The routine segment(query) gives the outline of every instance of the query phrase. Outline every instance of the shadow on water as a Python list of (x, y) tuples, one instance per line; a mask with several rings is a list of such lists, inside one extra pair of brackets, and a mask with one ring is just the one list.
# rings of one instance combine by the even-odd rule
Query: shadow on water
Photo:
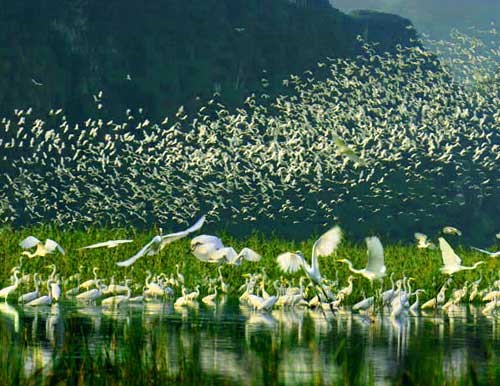
[(22, 308), (4, 304), (0, 305), (0, 335), (1, 353), (0, 376), (4, 385), (108, 384), (117, 385), (143, 384), (304, 385), (413, 384), (417, 385), (450, 384), (464, 385), (495, 384), (500, 378), (500, 319), (483, 317), (476, 307), (462, 308), (448, 316), (432, 313), (418, 317), (406, 317), (398, 321), (382, 316), (373, 319), (344, 310), (335, 316), (307, 310), (275, 310), (270, 313), (257, 313), (230, 301), (212, 308), (201, 305), (194, 308), (174, 308), (168, 303), (150, 303), (126, 306), (114, 311), (96, 307), (77, 307), (70, 303), (35, 309)]

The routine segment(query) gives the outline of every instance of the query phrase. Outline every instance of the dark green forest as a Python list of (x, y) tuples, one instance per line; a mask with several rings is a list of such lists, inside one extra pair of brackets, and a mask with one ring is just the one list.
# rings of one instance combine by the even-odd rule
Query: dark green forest
[[(63, 108), (69, 119), (82, 119), (99, 113), (108, 118), (122, 116), (127, 108), (142, 108), (151, 118), (160, 118), (170, 114), (182, 104), (189, 112), (217, 92), (226, 105), (237, 106), (252, 92), (265, 90), (271, 95), (282, 91), (281, 81), (291, 74), (300, 74), (327, 57), (351, 57), (361, 52), (356, 35), (381, 43), (376, 47), (382, 52), (392, 49), (398, 43), (408, 45), (416, 33), (407, 27), (411, 22), (398, 16), (367, 12), (347, 15), (329, 6), (327, 1), (245, 0), (221, 0), (187, 1), (176, 0), (139, 2), (124, 0), (116, 1), (74, 0), (62, 2), (52, 0), (32, 1), (5, 2), (0, 12), (0, 112), (7, 115), (15, 108), (32, 108), (42, 113), (52, 108)], [(102, 111), (98, 111), (92, 96), (103, 90)]]

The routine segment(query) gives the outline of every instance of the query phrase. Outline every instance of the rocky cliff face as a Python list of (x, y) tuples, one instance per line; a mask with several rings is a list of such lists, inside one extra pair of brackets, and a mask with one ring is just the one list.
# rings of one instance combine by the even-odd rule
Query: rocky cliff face
[[(152, 117), (162, 117), (183, 105), (188, 109), (196, 107), (198, 99), (204, 101), (217, 91), (228, 105), (237, 105), (251, 92), (265, 87), (270, 94), (280, 91), (281, 80), (292, 73), (301, 73), (326, 57), (352, 56), (359, 52), (356, 36), (361, 35), (369, 40), (381, 42), (379, 50), (389, 50), (398, 43), (409, 44), (415, 33), (406, 28), (410, 21), (393, 15), (370, 13), (346, 15), (327, 5), (325, 1), (247, 0), (210, 0), (191, 2), (176, 0), (158, 2), (75, 0), (65, 2), (21, 0), (5, 4), (0, 15), (0, 112), (4, 114), (15, 108), (32, 107), (40, 112), (53, 108), (63, 108), (69, 116), (78, 119), (101, 114), (106, 117), (123, 116), (125, 109), (142, 107)], [(92, 97), (100, 90), (104, 92), (102, 100), (97, 104)]]

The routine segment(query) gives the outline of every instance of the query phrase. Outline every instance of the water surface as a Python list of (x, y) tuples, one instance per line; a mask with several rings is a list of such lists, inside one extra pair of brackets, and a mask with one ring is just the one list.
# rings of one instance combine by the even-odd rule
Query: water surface
[(384, 316), (373, 318), (345, 311), (335, 314), (299, 309), (259, 313), (238, 305), (237, 301), (225, 299), (212, 308), (202, 304), (189, 308), (174, 308), (170, 303), (149, 303), (125, 306), (119, 309), (104, 309), (100, 306), (84, 306), (67, 303), (31, 309), (1, 303), (0, 308), (0, 341), (3, 345), (0, 374), (7, 384), (32, 383), (50, 384), (63, 381), (69, 384), (143, 384), (160, 382), (164, 384), (219, 384), (244, 385), (277, 384), (283, 385), (334, 384), (495, 384), (500, 377), (500, 318), (482, 316), (478, 307), (464, 306), (449, 315), (433, 312), (417, 317), (407, 316), (397, 321)]

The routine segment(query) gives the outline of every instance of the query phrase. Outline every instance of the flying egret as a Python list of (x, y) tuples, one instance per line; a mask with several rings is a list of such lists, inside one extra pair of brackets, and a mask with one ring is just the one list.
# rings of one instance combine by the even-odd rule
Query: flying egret
[(457, 272), (464, 270), (471, 270), (476, 269), (479, 265), (484, 264), (484, 261), (477, 262), (472, 266), (462, 266), (460, 257), (455, 253), (451, 247), (444, 238), (440, 237), (439, 239), (439, 246), (441, 250), (444, 266), (440, 268), (441, 272), (450, 276)]
[(383, 247), (378, 237), (375, 236), (366, 238), (368, 262), (366, 268), (362, 269), (357, 269), (353, 268), (351, 261), (347, 259), (341, 259), (336, 261), (348, 264), (349, 270), (354, 273), (359, 274), (363, 276), (372, 282), (376, 279), (382, 279), (386, 274), (386, 268), (384, 262), (384, 254)]
[(484, 253), (490, 256), (491, 257), (495, 258), (500, 256), (500, 251), (492, 252), (491, 252), (487, 250), (482, 249), (474, 247), (470, 247), (473, 249), (478, 251), (482, 253)]
[(20, 270), (16, 269), (15, 269), (13, 274), (14, 276), (14, 284), (6, 287), (0, 290), (0, 298), (3, 297), (5, 302), (7, 302), (7, 299), (10, 293), (14, 292), (18, 287), (20, 282), (18, 275)]
[(417, 248), (422, 249), (428, 248), (431, 249), (435, 249), (435, 247), (434, 243), (430, 242), (428, 239), (427, 235), (424, 234), (419, 232), (415, 232), (414, 235), (415, 238), (417, 242)]
[(233, 247), (225, 247), (221, 240), (218, 237), (209, 235), (200, 235), (191, 240), (191, 247), (192, 253), (201, 261), (212, 263), (227, 263), (239, 266), (243, 260), (254, 262), (260, 261), (261, 255), (249, 248), (243, 248), (238, 254)]
[(454, 227), (450, 226), (445, 226), (444, 228), (443, 226), (442, 232), (445, 234), (461, 236), (462, 234), (462, 232), (458, 229)]
[(331, 255), (334, 252), (341, 240), (342, 236), (342, 232), (340, 226), (335, 226), (321, 236), (314, 244), (312, 250), (312, 265), (309, 265), (300, 251), (294, 253), (290, 252), (286, 252), (278, 256), (277, 260), (280, 267), (284, 272), (295, 272), (302, 267), (307, 276), (316, 284), (321, 284), (322, 278), (319, 267), (318, 257)]
[(29, 236), (23, 240), (19, 244), (19, 246), (24, 249), (30, 249), (36, 247), (35, 252), (23, 251), (22, 254), (32, 258), (36, 256), (41, 256), (41, 257), (54, 253), (57, 249), (61, 254), (65, 254), (64, 250), (56, 241), (47, 238), (44, 244), (40, 240), (33, 236)]
[(111, 240), (103, 242), (101, 242), (90, 245), (84, 247), (78, 248), (78, 250), (91, 249), (99, 248), (103, 247), (112, 248), (116, 247), (121, 244), (133, 242), (133, 240), (129, 239), (125, 239), (123, 240)]
[(216, 251), (220, 249), (225, 248), (220, 238), (210, 235), (201, 235), (196, 237), (191, 240), (191, 250), (194, 256), (200, 260), (205, 262), (209, 260), (210, 256)]
[(197, 222), (187, 229), (179, 232), (178, 232), (160, 236), (161, 235), (156, 236), (138, 252), (133, 256), (127, 260), (116, 263), (118, 266), (125, 267), (130, 266), (143, 256), (149, 256), (154, 255), (158, 253), (168, 244), (172, 242), (187, 236), (187, 235), (200, 229), (205, 221), (205, 215), (203, 215)]

